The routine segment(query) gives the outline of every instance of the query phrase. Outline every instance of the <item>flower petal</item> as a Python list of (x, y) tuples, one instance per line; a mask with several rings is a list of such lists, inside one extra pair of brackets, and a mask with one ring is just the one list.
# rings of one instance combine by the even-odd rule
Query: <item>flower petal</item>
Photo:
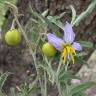
[(66, 25), (64, 27), (64, 41), (67, 43), (72, 43), (74, 41), (75, 37), (75, 33), (73, 32), (72, 25), (67, 22), (66, 21)]
[(62, 44), (65, 42), (61, 39), (50, 33), (48, 35), (47, 33), (48, 42), (54, 46), (57, 50), (61, 51), (63, 48)]
[(74, 42), (72, 45), (72, 47), (76, 50), (81, 51), (82, 50), (82, 46), (78, 43)]

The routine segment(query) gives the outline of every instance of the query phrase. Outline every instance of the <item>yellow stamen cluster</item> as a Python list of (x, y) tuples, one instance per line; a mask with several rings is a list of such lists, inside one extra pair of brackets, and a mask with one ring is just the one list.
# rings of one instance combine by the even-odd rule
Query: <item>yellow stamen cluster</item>
[(75, 60), (74, 57), (76, 54), (75, 50), (71, 45), (67, 44), (65, 45), (64, 46), (64, 47), (62, 51), (62, 57), (64, 60), (65, 63), (67, 60), (67, 59), (68, 54), (71, 58), (74, 65)]

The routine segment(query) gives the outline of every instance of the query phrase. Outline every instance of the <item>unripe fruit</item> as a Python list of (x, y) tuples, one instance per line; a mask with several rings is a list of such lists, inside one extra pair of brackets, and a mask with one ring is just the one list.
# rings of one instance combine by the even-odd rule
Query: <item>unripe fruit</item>
[(49, 43), (45, 43), (42, 48), (43, 53), (47, 56), (51, 57), (55, 56), (56, 52), (56, 50), (54, 46), (53, 46)]
[(11, 30), (9, 30), (5, 35), (5, 40), (8, 45), (15, 46), (19, 44), (20, 44), (21, 40), (21, 36), (20, 32), (17, 31), (19, 30), (13, 29)]

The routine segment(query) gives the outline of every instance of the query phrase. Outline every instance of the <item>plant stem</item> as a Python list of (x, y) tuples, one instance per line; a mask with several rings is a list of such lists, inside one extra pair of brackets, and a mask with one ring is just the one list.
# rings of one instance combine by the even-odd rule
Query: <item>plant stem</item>
[(23, 29), (19, 22), (18, 18), (17, 18), (16, 14), (14, 14), (15, 20), (16, 18), (16, 23), (17, 23), (22, 33), (22, 35), (23, 35), (27, 45), (28, 45), (29, 49), (30, 52), (33, 58), (34, 64), (36, 69), (38, 80), (39, 78), (39, 82), (41, 87), (41, 92), (43, 95), (42, 90), (42, 85), (41, 80), (39, 75), (39, 71), (37, 67), (36, 58), (34, 53), (32, 49), (31, 48), (30, 42), (27, 37), (26, 34)]
[(62, 58), (60, 58), (59, 64), (57, 69), (56, 76), (56, 82), (59, 94), (59, 96), (62, 96), (61, 88), (60, 83), (58, 79), (59, 79), (59, 74), (62, 63)]
[[(66, 88), (66, 96), (68, 96), (69, 92), (68, 86), (68, 82), (66, 80), (65, 84)], [(67, 60), (67, 63), (65, 65), (65, 72), (69, 71), (68, 70), (68, 67), (69, 63)]]
[(59, 82), (57, 82), (57, 86), (59, 94), (59, 96), (63, 96), (62, 95), (61, 87)]
[(16, 23), (17, 23), (20, 29), (25, 40), (27, 45), (28, 45), (29, 49), (30, 52), (33, 58), (35, 66), (37, 73), (38, 75), (38, 71), (36, 62), (36, 58), (35, 58), (33, 50), (31, 48), (30, 42), (27, 37), (27, 36), (22, 27), (20, 23), (19, 22), (18, 18), (17, 17), (15, 13), (14, 15), (15, 20), (16, 18)]
[(57, 72), (56, 72), (58, 76), (62, 63), (62, 58), (60, 58), (59, 65), (57, 69)]
[(65, 65), (65, 71), (67, 72), (68, 71), (68, 67), (69, 63), (67, 60), (67, 63)]
[(47, 96), (47, 83), (46, 72), (44, 70), (44, 80), (45, 82), (44, 83), (45, 87), (44, 85), (45, 91), (44, 92), (44, 96)]
[(39, 71), (37, 67), (36, 58), (34, 53), (31, 47), (29, 39), (27, 37), (26, 33), (23, 29), (19, 21), (17, 16), (18, 12), (18, 8), (14, 5), (9, 2), (4, 2), (8, 5), (10, 6), (8, 7), (11, 7), (13, 11), (13, 14), (17, 24), (20, 29), (23, 36), (25, 40), (27, 45), (28, 45), (29, 49), (30, 52), (33, 58), (34, 64), (36, 69), (37, 75), (40, 85), (41, 89), (42, 87), (41, 80), (39, 75)]

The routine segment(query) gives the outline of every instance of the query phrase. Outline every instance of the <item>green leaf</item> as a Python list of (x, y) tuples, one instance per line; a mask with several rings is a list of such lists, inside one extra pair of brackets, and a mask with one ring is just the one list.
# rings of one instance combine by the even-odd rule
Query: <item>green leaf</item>
[(79, 41), (79, 43), (80, 43), (82, 47), (88, 48), (92, 48), (93, 47), (93, 43), (89, 41)]
[(94, 82), (88, 82), (75, 86), (73, 89), (72, 87), (71, 94), (75, 94), (86, 90), (89, 88), (96, 86), (96, 83)]
[(83, 92), (79, 92), (79, 93), (74, 94), (71, 96), (85, 96), (87, 95)]
[(53, 84), (55, 80), (55, 72), (52, 68), (52, 67), (48, 65), (50, 64), (39, 64), (39, 66), (37, 67), (41, 68), (47, 72), (49, 79)]
[(0, 88), (1, 90), (6, 80), (9, 75), (9, 73), (5, 73), (1, 75), (0, 78)]
[(60, 28), (63, 29), (64, 26), (63, 25), (61, 21), (56, 19), (59, 17), (53, 16), (55, 17), (51, 16), (47, 16), (47, 19), (54, 24)]
[(8, 9), (8, 5), (7, 7), (5, 3), (7, 1), (12, 3), (15, 4), (16, 4), (17, 0), (0, 0), (0, 27), (2, 27), (2, 26), (6, 20), (5, 15)]
[(67, 12), (64, 12), (60, 14), (57, 19), (58, 19), (62, 18), (65, 14)]
[(85, 60), (84, 61), (82, 57), (75, 56), (77, 57), (75, 57), (76, 61), (76, 62), (80, 62), (80, 64), (86, 64), (84, 65), (89, 66), (87, 62)]
[(72, 13), (72, 18), (71, 23), (72, 25), (75, 20), (76, 18), (76, 12), (75, 8), (71, 5), (70, 6)]
[(41, 15), (45, 17), (48, 15), (49, 9), (48, 9), (44, 11)]
[(59, 77), (60, 82), (63, 82), (74, 79), (81, 79), (77, 76), (73, 75), (69, 72), (60, 72)]
[(92, 2), (91, 3), (86, 10), (81, 13), (76, 19), (73, 23), (73, 25), (74, 25), (78, 26), (82, 20), (83, 20), (93, 12), (93, 11), (96, 7), (96, 0), (91, 0)]
[(88, 54), (84, 52), (80, 52), (82, 53), (78, 53), (77, 52), (76, 57), (80, 57), (85, 56)]
[(4, 3), (6, 1), (4, 0), (0, 0), (0, 4)]
[(40, 14), (34, 11), (33, 10), (30, 4), (29, 7), (31, 11), (32, 14), (44, 23), (48, 25), (49, 25), (50, 28), (56, 30), (58, 30), (57, 26), (56, 26), (53, 24), (46, 18)]

